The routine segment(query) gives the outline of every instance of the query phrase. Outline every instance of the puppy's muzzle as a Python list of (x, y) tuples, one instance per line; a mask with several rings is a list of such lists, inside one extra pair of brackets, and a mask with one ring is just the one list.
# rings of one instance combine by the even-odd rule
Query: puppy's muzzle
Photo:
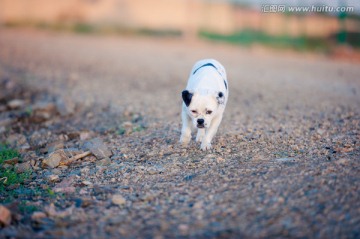
[(205, 127), (204, 123), (204, 119), (197, 119), (197, 127), (200, 128), (204, 128)]

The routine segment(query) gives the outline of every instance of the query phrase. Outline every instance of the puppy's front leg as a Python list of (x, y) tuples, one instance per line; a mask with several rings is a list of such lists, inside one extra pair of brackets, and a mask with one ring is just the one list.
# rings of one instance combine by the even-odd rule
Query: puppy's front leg
[(222, 118), (222, 113), (212, 120), (211, 124), (206, 133), (201, 144), (201, 149), (203, 150), (207, 150), (212, 148), (212, 147), (211, 143), (212, 139), (216, 133), (221, 122)]
[(186, 146), (189, 142), (191, 138), (191, 129), (192, 123), (190, 118), (187, 114), (183, 108), (182, 113), (182, 128), (181, 132), (180, 143), (184, 146)]
[(196, 138), (196, 142), (201, 142), (203, 140), (205, 133), (205, 129), (203, 129), (199, 128), (197, 134)]

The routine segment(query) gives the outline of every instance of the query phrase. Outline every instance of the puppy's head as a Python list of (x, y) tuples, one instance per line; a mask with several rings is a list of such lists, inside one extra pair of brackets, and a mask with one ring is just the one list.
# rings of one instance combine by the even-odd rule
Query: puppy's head
[(210, 125), (213, 118), (216, 114), (218, 109), (219, 109), (219, 105), (223, 104), (224, 100), (224, 95), (221, 91), (215, 94), (210, 94), (204, 95), (196, 93), (192, 93), (185, 89), (182, 93), (182, 97), (184, 102), (187, 107), (187, 113), (192, 119), (194, 127), (201, 128), (208, 128)]

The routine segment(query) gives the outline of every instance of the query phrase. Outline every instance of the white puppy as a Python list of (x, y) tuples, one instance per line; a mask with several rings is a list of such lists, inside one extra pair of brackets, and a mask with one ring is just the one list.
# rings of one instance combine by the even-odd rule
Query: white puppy
[(227, 101), (228, 97), (228, 84), (224, 67), (217, 61), (213, 59), (205, 59), (197, 62), (194, 66), (191, 71), (186, 89), (182, 93), (183, 104), (182, 105), (182, 126), (180, 142), (186, 146), (189, 142), (191, 138), (191, 130), (193, 127), (198, 128), (196, 139), (197, 142), (201, 142), (201, 149), (204, 150), (211, 149), (211, 143), (212, 139), (216, 133), (221, 122)]

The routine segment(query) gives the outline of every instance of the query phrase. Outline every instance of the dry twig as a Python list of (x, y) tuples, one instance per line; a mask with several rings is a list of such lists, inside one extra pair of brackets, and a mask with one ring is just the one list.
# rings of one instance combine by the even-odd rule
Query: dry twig
[(86, 151), (86, 152), (76, 155), (63, 162), (59, 163), (62, 165), (66, 165), (66, 166), (70, 164), (79, 159), (83, 158), (92, 154), (91, 151)]

